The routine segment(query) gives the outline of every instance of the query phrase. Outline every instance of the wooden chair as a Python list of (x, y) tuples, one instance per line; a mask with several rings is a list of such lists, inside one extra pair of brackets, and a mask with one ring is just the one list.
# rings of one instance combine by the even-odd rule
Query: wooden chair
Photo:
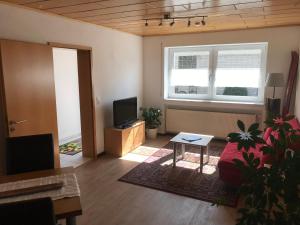
[(15, 174), (34, 171), (41, 170), (54, 169), (54, 150), (53, 139), (52, 134), (42, 134), (40, 135), (36, 135), (19, 137), (7, 138), (6, 159), (6, 174)]
[(0, 224), (3, 225), (55, 225), (56, 223), (55, 216), (53, 208), (53, 204), (51, 198), (41, 198), (43, 199), (38, 199), (26, 201), (10, 203), (2, 204), (0, 206)]

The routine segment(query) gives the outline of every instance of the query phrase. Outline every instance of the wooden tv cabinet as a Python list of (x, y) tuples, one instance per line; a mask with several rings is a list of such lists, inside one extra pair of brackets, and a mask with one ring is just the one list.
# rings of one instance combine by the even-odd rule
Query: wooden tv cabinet
[(130, 127), (124, 129), (110, 128), (105, 128), (104, 136), (104, 140), (105, 152), (119, 157), (123, 156), (141, 145), (145, 142), (145, 122), (143, 121), (138, 121), (135, 123)]

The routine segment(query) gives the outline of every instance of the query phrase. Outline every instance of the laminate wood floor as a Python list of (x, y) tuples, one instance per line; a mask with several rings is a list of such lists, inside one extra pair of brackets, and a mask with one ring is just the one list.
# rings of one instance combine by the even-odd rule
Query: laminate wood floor
[(72, 167), (76, 168), (93, 159), (87, 157), (83, 157), (82, 155), (82, 152), (81, 152), (74, 155), (72, 155), (60, 154), (60, 161), (61, 167), (68, 167), (72, 166)]
[[(130, 160), (114, 158), (108, 155), (103, 155), (97, 160), (89, 162), (76, 169), (76, 171), (81, 191), (81, 198), (83, 210), (83, 215), (79, 217), (77, 221), (79, 225), (176, 225), (230, 225), (235, 224), (236, 213), (236, 209), (222, 206), (219, 207), (213, 206), (209, 203), (194, 199), (143, 187), (117, 181), (119, 178), (137, 165), (139, 163)], [(162, 136), (154, 141), (147, 141), (145, 146), (154, 147), (161, 147), (168, 143), (170, 136)]]

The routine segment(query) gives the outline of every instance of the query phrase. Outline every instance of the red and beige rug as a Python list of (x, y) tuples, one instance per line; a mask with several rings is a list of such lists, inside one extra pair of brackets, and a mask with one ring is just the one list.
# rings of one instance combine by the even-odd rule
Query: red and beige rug
[(238, 195), (237, 190), (226, 186), (219, 178), (217, 164), (221, 153), (226, 143), (219, 141), (212, 141), (209, 151), (210, 157), (209, 162), (204, 166), (202, 175), (199, 171), (199, 167), (200, 157), (199, 150), (194, 147), (186, 147), (185, 157), (182, 160), (180, 154), (175, 168), (172, 167), (173, 150), (170, 144), (161, 149), (145, 147), (142, 146), (129, 154), (144, 155), (145, 160), (118, 180), (125, 182), (151, 188), (176, 194), (186, 196), (205, 201), (233, 207), (237, 207)]

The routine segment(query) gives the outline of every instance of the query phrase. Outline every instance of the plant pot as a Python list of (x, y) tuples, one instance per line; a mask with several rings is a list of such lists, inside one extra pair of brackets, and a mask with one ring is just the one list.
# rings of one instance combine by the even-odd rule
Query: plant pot
[(153, 129), (147, 128), (146, 131), (146, 135), (148, 139), (156, 139), (157, 137), (158, 128), (151, 128)]

